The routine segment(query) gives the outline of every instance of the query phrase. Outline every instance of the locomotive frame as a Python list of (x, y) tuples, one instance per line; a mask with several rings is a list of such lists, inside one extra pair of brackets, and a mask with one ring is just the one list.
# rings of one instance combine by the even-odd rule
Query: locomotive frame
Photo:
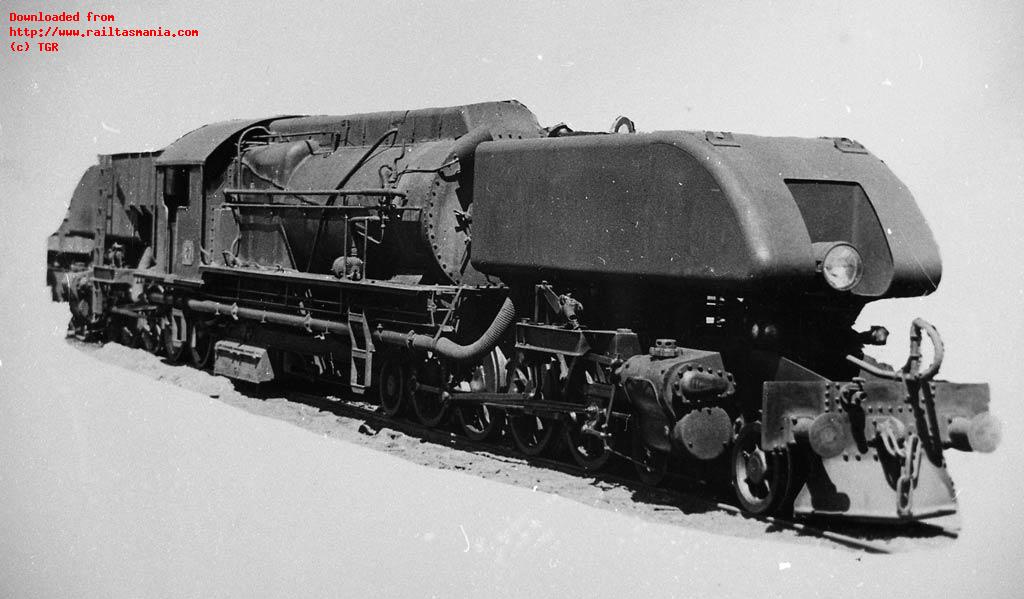
[[(559, 437), (582, 468), (600, 470), (616, 455), (628, 454), (643, 482), (658, 485), (670, 466), (709, 471), (729, 479), (741, 508), (756, 515), (784, 512), (898, 521), (915, 520), (955, 512), (955, 494), (942, 457), (945, 449), (993, 451), (999, 442), (999, 422), (988, 412), (988, 385), (938, 381), (943, 344), (934, 326), (917, 319), (912, 326), (910, 358), (898, 371), (865, 356), (863, 345), (884, 343), (889, 333), (879, 326), (858, 334), (850, 329), (861, 307), (871, 300), (931, 293), (942, 275), (937, 248), (912, 197), (884, 164), (856, 142), (843, 138), (764, 138), (720, 132), (638, 132), (621, 116), (608, 133), (573, 131), (563, 124), (544, 129), (526, 108), (512, 100), (448, 108), (336, 117), (279, 117), (230, 121), (199, 128), (158, 152), (106, 155), (82, 177), (61, 228), (50, 238), (47, 277), (55, 299), (70, 301), (73, 332), (83, 338), (106, 337), (253, 384), (288, 375), (346, 385), (354, 394), (374, 396), (388, 417), (410, 412), (427, 426), (440, 426), (453, 415), (468, 438), (483, 441), (504, 429), (522, 454), (549, 452)], [(922, 339), (934, 345), (934, 363), (922, 369)]]

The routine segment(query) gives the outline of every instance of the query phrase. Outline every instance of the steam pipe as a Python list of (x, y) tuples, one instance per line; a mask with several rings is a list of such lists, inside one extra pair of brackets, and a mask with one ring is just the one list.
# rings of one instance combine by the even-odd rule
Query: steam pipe
[[(349, 327), (344, 324), (326, 320), (255, 309), (241, 307), (213, 301), (189, 299), (184, 302), (188, 309), (196, 312), (207, 313), (257, 321), (265, 323), (296, 327), (316, 332), (328, 332), (340, 335), (349, 335)], [(152, 293), (149, 297), (153, 303), (170, 303), (165, 296), (159, 293)]]
[(473, 159), (475, 150), (480, 143), (493, 140), (489, 127), (484, 124), (473, 129), (458, 139), (453, 146), (445, 161), (447, 163), (454, 159), (459, 161), (460, 167), (464, 172), (468, 171)]
[[(515, 320), (515, 306), (507, 297), (488, 329), (475, 341), (467, 345), (458, 344), (446, 338), (436, 338), (430, 335), (411, 333), (405, 334), (387, 330), (377, 330), (372, 335), (374, 341), (383, 344), (434, 352), (456, 361), (468, 361), (489, 353), (497, 344)], [(191, 311), (227, 316), (266, 323), (306, 329), (307, 331), (329, 333), (345, 336), (350, 335), (349, 325), (327, 320), (242, 307), (208, 300), (189, 299), (183, 303)], [(170, 303), (162, 293), (153, 293), (148, 296), (151, 302), (164, 304)]]
[(374, 340), (385, 344), (435, 352), (456, 361), (469, 361), (488, 353), (494, 348), (515, 320), (515, 308), (510, 298), (506, 298), (493, 321), (486, 331), (475, 341), (467, 345), (460, 345), (446, 338), (435, 338), (429, 335), (417, 334), (403, 334), (391, 331), (382, 330), (374, 334)]

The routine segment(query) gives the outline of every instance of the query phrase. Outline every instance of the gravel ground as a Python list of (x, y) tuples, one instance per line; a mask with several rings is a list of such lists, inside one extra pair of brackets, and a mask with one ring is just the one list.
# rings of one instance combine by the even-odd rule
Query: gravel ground
[[(85, 353), (100, 360), (219, 400), (252, 413), (285, 421), (313, 432), (385, 452), (422, 466), (460, 471), (482, 478), (558, 495), (589, 506), (626, 514), (654, 522), (736, 537), (762, 538), (808, 545), (836, 547), (833, 542), (718, 509), (706, 490), (703, 495), (690, 493), (685, 497), (629, 486), (597, 476), (581, 476), (530, 464), (513, 456), (456, 449), (387, 428), (379, 429), (361, 419), (337, 414), (331, 401), (318, 401), (308, 394), (290, 392), (285, 385), (257, 387), (243, 383), (237, 386), (229, 379), (183, 365), (175, 365), (139, 349), (133, 349), (114, 343), (99, 344), (78, 342), (72, 339), (68, 342)], [(894, 536), (889, 529), (840, 527), (840, 531), (882, 538), (890, 551), (906, 551), (940, 547), (955, 541), (947, 536)], [(942, 524), (955, 529), (959, 527), (959, 518), (943, 519)]]
[(63, 339), (64, 306), (30, 303), (0, 306), (0, 319), (9, 325), (0, 339), (0, 528), (0, 597), (343, 596), (662, 596), (699, 597), (781, 596), (862, 597), (866, 595), (1008, 597), (1020, 590), (1021, 520), (1016, 514), (1016, 480), (1008, 475), (1020, 446), (1015, 440), (992, 456), (959, 455), (951, 466), (958, 483), (964, 531), (960, 539), (931, 548), (888, 555), (866, 555), (720, 513), (682, 510), (632, 498), (630, 489), (519, 463), (508, 458), (458, 451), (386, 430), (363, 435), (358, 421), (341, 418), (320, 406), (237, 394), (230, 382), (114, 345), (74, 348)]
[[(285, 421), (313, 432), (373, 448), (419, 465), (445, 470), (454, 470), (560, 496), (589, 506), (640, 517), (653, 522), (666, 523), (738, 537), (757, 539), (767, 535), (773, 539), (795, 543), (830, 546), (834, 544), (754, 520), (740, 517), (718, 509), (711, 501), (694, 499), (681, 506), (673, 496), (656, 493), (595, 477), (576, 475), (529, 464), (515, 457), (463, 451), (387, 428), (379, 430), (361, 420), (335, 414), (330, 402), (309, 403), (309, 398), (290, 393), (282, 386), (259, 389), (243, 385), (242, 392), (228, 379), (188, 367), (168, 363), (163, 359), (139, 349), (131, 349), (115, 343), (91, 344), (71, 341), (75, 347), (100, 360), (176, 386), (216, 398), (228, 404), (255, 414)], [(939, 537), (932, 543), (947, 544), (950, 539)]]

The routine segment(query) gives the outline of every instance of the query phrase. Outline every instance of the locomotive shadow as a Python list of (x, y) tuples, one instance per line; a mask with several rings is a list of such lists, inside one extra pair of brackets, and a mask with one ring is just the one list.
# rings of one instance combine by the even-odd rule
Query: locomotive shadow
[[(259, 415), (281, 420), (311, 431), (356, 443), (431, 468), (456, 470), (482, 478), (523, 488), (534, 487), (589, 506), (632, 515), (664, 524), (726, 536), (752, 538), (766, 534), (784, 542), (796, 542), (803, 537), (821, 539), (821, 530), (870, 541), (878, 541), (897, 552), (938, 546), (936, 538), (947, 544), (959, 528), (959, 516), (948, 516), (918, 524), (869, 523), (809, 518), (798, 522), (820, 530), (795, 530), (786, 523), (738, 515), (720, 488), (696, 479), (672, 477), (661, 487), (648, 487), (632, 479), (632, 467), (621, 460), (604, 473), (582, 472), (574, 463), (520, 456), (508, 438), (499, 438), (484, 447), (459, 435), (454, 421), (434, 430), (406, 420), (388, 421), (378, 414), (376, 404), (352, 396), (339, 386), (292, 380), (257, 385), (230, 379), (154, 356), (142, 349), (104, 350), (109, 344), (99, 345), (68, 338), (67, 342), (83, 352), (96, 355), (100, 359)], [(560, 476), (544, 476), (544, 471), (557, 472)]]
[[(560, 473), (602, 491), (615, 491), (629, 497), (630, 501), (648, 506), (659, 512), (670, 511), (685, 515), (724, 512), (711, 498), (700, 496), (709, 494), (704, 483), (682, 479), (673, 480), (670, 487), (647, 487), (632, 479), (632, 466), (620, 460), (600, 472), (586, 472), (571, 462), (567, 449), (558, 444), (552, 457), (530, 458), (517, 452), (511, 439), (505, 431), (488, 442), (474, 442), (462, 436), (453, 416), (437, 428), (425, 429), (419, 423), (406, 419), (391, 421), (378, 414), (376, 405), (349, 396), (342, 386), (333, 387), (318, 383), (297, 382), (254, 384), (232, 380), (235, 390), (251, 399), (268, 400), (285, 400), (358, 423), (357, 432), (367, 437), (395, 437), (401, 435), (421, 445), (428, 445), (446, 451), (457, 450), (467, 457), (471, 456)], [(491, 476), (463, 464), (464, 459), (455, 459), (452, 464), (428, 463), (432, 467), (457, 470), (482, 478), (501, 481), (518, 486), (525, 486), (509, 479)], [(363, 410), (375, 410), (368, 417)], [(353, 407), (353, 400), (360, 404)], [(343, 401), (331, 400), (340, 397)]]
[[(768, 533), (780, 540), (795, 542), (798, 537), (821, 537), (812, 531), (802, 532), (760, 519), (741, 516), (719, 502), (725, 499), (724, 491), (695, 478), (672, 476), (660, 487), (648, 487), (633, 479), (633, 467), (621, 459), (600, 473), (584, 472), (569, 459), (566, 448), (560, 448), (561, 457), (531, 459), (518, 453), (509, 438), (499, 437), (485, 445), (463, 438), (453, 418), (440, 428), (426, 429), (411, 420), (388, 421), (378, 413), (376, 404), (350, 394), (340, 386), (296, 380), (254, 384), (217, 376), (209, 371), (155, 357), (139, 348), (109, 356), (107, 360), (262, 416), (282, 420), (299, 427), (352, 442), (432, 468), (456, 470), (473, 476), (524, 488), (535, 487), (593, 507), (627, 513), (659, 523), (731, 537), (750, 537)], [(807, 520), (808, 525), (865, 539), (886, 541), (895, 537), (928, 538), (942, 536), (942, 531), (911, 525), (894, 528), (889, 525)], [(89, 353), (101, 350), (100, 346), (69, 340), (74, 346)], [(600, 489), (602, 498), (595, 504), (592, 489)]]
[[(641, 514), (684, 528), (707, 530), (727, 536), (746, 537), (751, 529), (732, 530), (739, 521), (766, 534), (791, 535), (795, 537), (821, 539), (821, 530), (870, 542), (888, 543), (894, 551), (902, 551), (898, 541), (907, 540), (951, 539), (950, 531), (959, 529), (959, 517), (944, 517), (941, 522), (912, 522), (894, 525), (890, 522), (854, 521), (820, 517), (802, 518), (796, 522), (807, 527), (794, 529), (790, 521), (772, 521), (737, 513), (727, 498), (728, 490), (720, 481), (707, 482), (696, 478), (674, 476), (662, 487), (649, 487), (631, 479), (631, 466), (621, 460), (600, 473), (586, 472), (572, 464), (565, 447), (559, 447), (553, 458), (530, 458), (517, 453), (510, 438), (502, 434), (484, 447), (461, 436), (453, 418), (439, 428), (423, 430), (418, 423), (405, 420), (395, 421), (353, 414), (350, 398), (343, 402), (332, 401), (323, 396), (324, 389), (293, 385), (275, 390), (264, 385), (250, 389), (257, 395), (272, 399), (284, 393), (288, 401), (318, 409), (336, 416), (359, 422), (357, 432), (368, 437), (403, 435), (417, 444), (430, 446), (447, 451), (458, 450), (462, 455), (498, 460), (511, 464), (522, 464), (541, 470), (561, 473), (600, 491), (624, 494), (633, 504), (639, 504)], [(425, 464), (432, 467), (457, 470), (482, 478), (528, 488), (525, 482), (487, 475), (487, 469), (479, 470), (458, 465), (464, 460), (454, 459), (455, 464), (439, 463)], [(690, 516), (708, 515), (712, 523), (686, 520)], [(374, 405), (366, 401), (364, 409), (374, 409)], [(338, 397), (344, 397), (344, 390), (337, 388)], [(568, 499), (582, 499), (571, 494)]]

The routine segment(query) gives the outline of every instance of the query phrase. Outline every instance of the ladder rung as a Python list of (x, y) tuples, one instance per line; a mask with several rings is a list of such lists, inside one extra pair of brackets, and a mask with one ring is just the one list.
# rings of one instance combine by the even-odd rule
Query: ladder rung
[(371, 383), (372, 375), (372, 355), (375, 350), (372, 340), (372, 334), (367, 322), (365, 314), (349, 311), (348, 316), (350, 342), (350, 387), (353, 392), (361, 395)]

